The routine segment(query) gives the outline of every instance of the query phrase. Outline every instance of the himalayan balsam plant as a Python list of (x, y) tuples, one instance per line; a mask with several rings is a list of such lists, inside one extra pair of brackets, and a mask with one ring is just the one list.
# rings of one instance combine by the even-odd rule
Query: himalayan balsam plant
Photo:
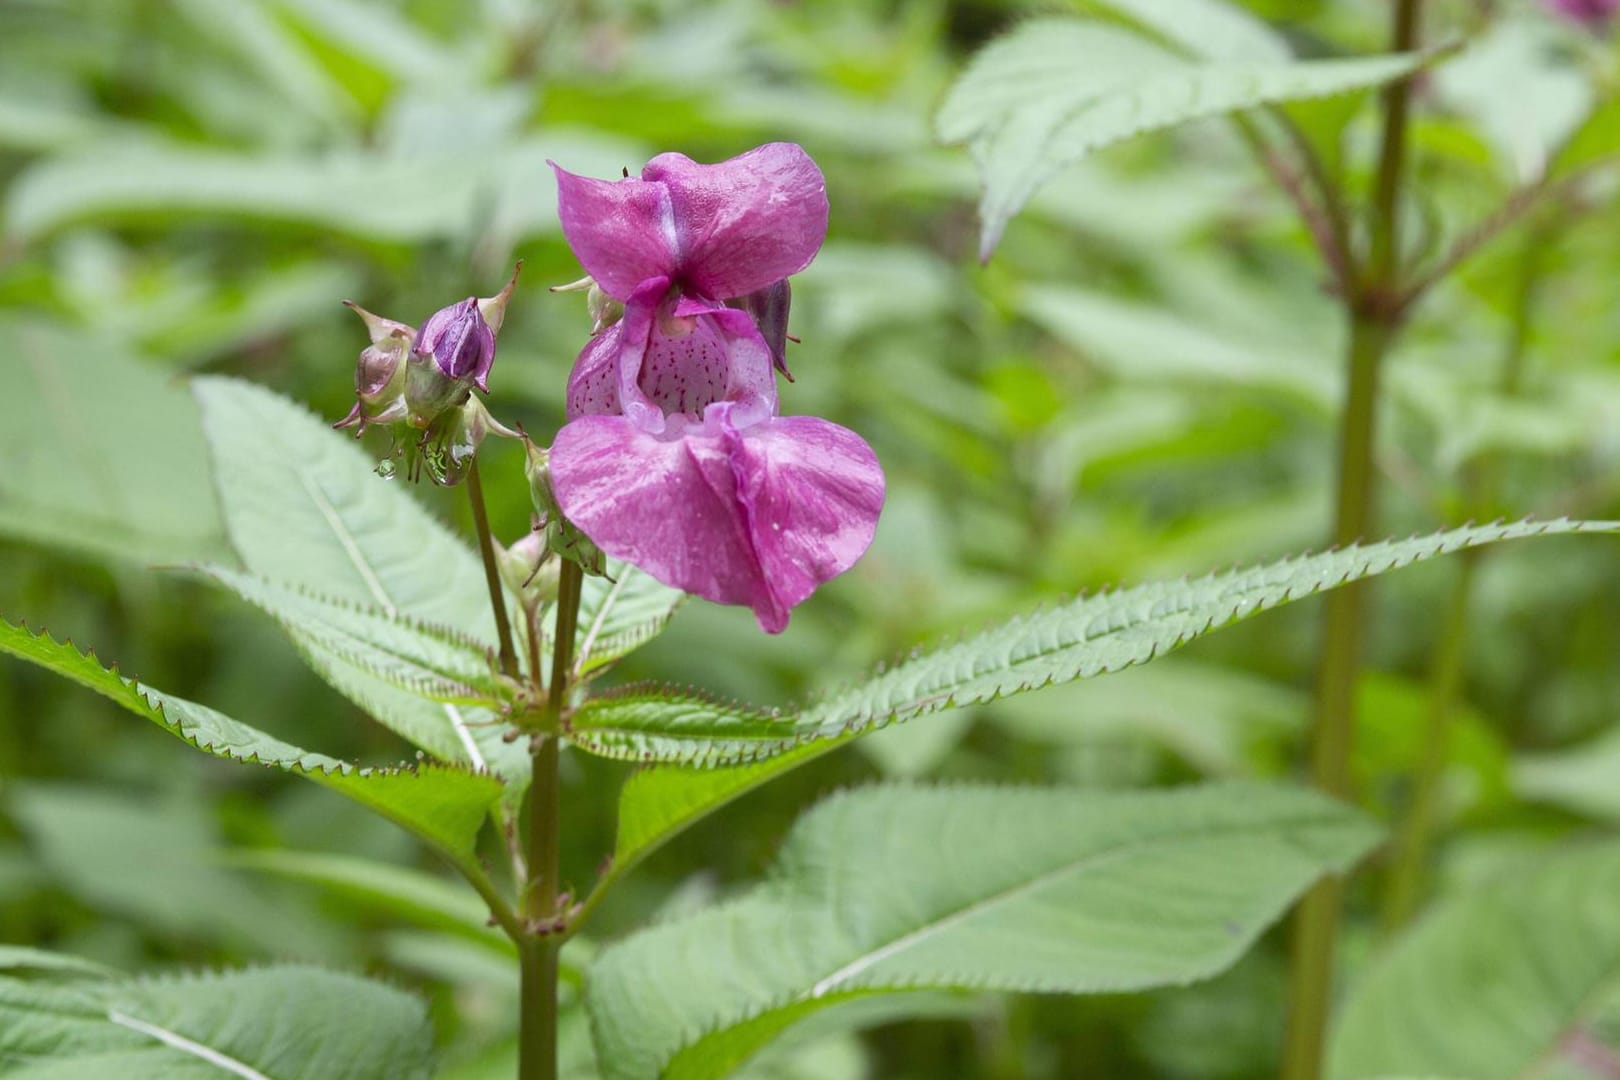
[[(1577, 131), (1504, 206), (1448, 249), (1418, 251), (1406, 242), (1413, 77), (1456, 53), (1422, 43), (1420, 0), (1397, 0), (1388, 54), (1304, 60), (1259, 20), (1221, 4), (1110, 0), (1087, 15), (1034, 18), (983, 48), (942, 104), (938, 135), (970, 149), (983, 179), (981, 255), (989, 260), (1012, 219), (1047, 179), (1099, 146), (1202, 117), (1225, 116), (1298, 210), (1344, 320), (1346, 373), (1331, 548), (1266, 565), (1070, 598), (899, 661), (803, 705), (768, 708), (723, 701), (698, 689), (612, 682), (615, 664), (664, 631), (685, 596), (750, 609), (762, 634), (780, 634), (820, 587), (854, 567), (873, 541), (885, 504), (885, 471), (860, 433), (793, 410), (795, 380), (818, 379), (816, 348), (790, 337), (791, 279), (814, 261), (829, 227), (824, 174), (801, 146), (777, 141), (710, 165), (670, 151), (613, 180), (554, 168), (562, 232), (586, 276), (539, 301), (512, 276), (493, 296), (459, 298), (413, 326), (354, 306), (369, 339), (355, 367), (353, 409), (330, 430), (293, 403), (235, 378), (194, 380), (234, 559), (189, 568), (276, 620), (317, 674), (421, 753), (398, 767), (365, 766), (294, 746), (222, 713), (126, 677), (71, 644), (15, 623), (0, 623), (0, 649), (81, 683), (209, 755), (295, 774), (373, 810), (433, 850), (476, 896), (477, 918), (409, 875), (348, 886), (404, 893), (412, 906), (519, 968), (518, 1077), (641, 1080), (730, 1076), (795, 1026), (961, 1016), (972, 993), (1113, 994), (1181, 985), (1226, 971), (1301, 898), (1293, 933), (1285, 1078), (1325, 1074), (1342, 879), (1385, 838), (1355, 802), (1347, 777), (1367, 578), (1439, 556), (1535, 535), (1620, 531), (1620, 522), (1552, 520), (1453, 526), (1426, 536), (1375, 542), (1373, 450), (1381, 368), (1415, 309), (1450, 271), (1613, 156), (1605, 131)], [(600, 931), (601, 905), (652, 852), (738, 797), (879, 728), (1145, 663), (1210, 632), (1322, 591), (1327, 599), (1308, 784), (1237, 781), (1146, 791), (877, 783), (831, 795), (796, 820), (764, 882), (727, 901), (615, 936)], [(154, 982), (39, 950), (0, 947), (0, 1063), (21, 1077), (151, 1075), (393, 1080), (433, 1074), (433, 1038), (420, 1002), (386, 982), (296, 965)], [(1402, 1044), (1402, 980), (1418, 980), (1424, 956), (1396, 953), (1343, 1010), (1331, 1068), (1338, 1078), (1520, 1076), (1546, 1059), (1537, 1032), (1484, 1049), (1426, 1030)], [(485, 397), (524, 356), (502, 330), (511, 304), (549, 304), (547, 318), (577, 321), (579, 350), (566, 384), (552, 387), (567, 421), (544, 436), (495, 417)], [(592, 870), (563, 866), (565, 754), (624, 762), (614, 843)], [(1389, 921), (1399, 927), (1422, 892), (1438, 766), (1427, 766), (1396, 829)], [(1618, 941), (1614, 853), (1595, 848), (1549, 870), (1593, 940)], [(1313, 103), (1372, 90), (1381, 96), (1365, 193), (1324, 163), (1349, 115)], [(518, 462), (500, 482), (526, 487), (535, 513), (529, 534), (497, 539), (491, 528), (480, 461)], [(471, 504), (472, 543), (452, 535), (419, 501), (459, 486)], [(1612, 14), (1612, 3), (1548, 0), (1587, 34)], [(1580, 1000), (1586, 984), (1558, 969), (1546, 994)], [(1503, 945), (1533, 971), (1533, 932)], [(1470, 509), (1495, 510), (1489, 483)], [(1471, 933), (1454, 919), (1429, 936)], [(1445, 745), (1443, 706), (1429, 735)]]

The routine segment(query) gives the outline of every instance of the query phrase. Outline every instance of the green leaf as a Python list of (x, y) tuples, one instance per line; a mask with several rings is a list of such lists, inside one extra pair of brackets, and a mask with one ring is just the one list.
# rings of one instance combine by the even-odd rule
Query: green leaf
[(684, 593), (660, 583), (644, 572), (626, 563), (609, 560), (606, 577), (588, 577), (582, 585), (576, 652), (576, 671), (587, 673), (602, 668), (648, 642), (663, 630), (685, 597)]
[(1352, 547), (1186, 581), (1156, 582), (1079, 599), (1025, 616), (961, 642), (907, 660), (862, 683), (783, 716), (687, 695), (664, 697), (643, 688), (587, 700), (571, 716), (570, 736), (577, 745), (608, 757), (716, 765), (770, 756), (810, 741), (872, 731), (893, 722), (1119, 670), (1147, 662), (1198, 637), (1277, 606), (1454, 551), (1526, 536), (1620, 531), (1620, 523), (1560, 520), (1464, 527), (1427, 536)]
[(130, 1080), (188, 1080), (340, 1077), (349, 1080), (426, 1080), (433, 1064), (433, 1036), (423, 1003), (408, 993), (364, 978), (309, 967), (280, 966), (236, 972), (147, 979), (22, 980), (0, 976), (0, 1071), (13, 1080), (87, 1080), (115, 1076)]
[(293, 772), (339, 792), (408, 829), (462, 865), (475, 865), (474, 841), (486, 815), (502, 794), (502, 785), (495, 777), (460, 767), (429, 762), (389, 769), (365, 768), (296, 747), (206, 707), (161, 693), (104, 667), (90, 654), (82, 654), (72, 645), (0, 619), (0, 650), (66, 677), (153, 722), (194, 747), (221, 758)]
[(313, 884), (424, 927), (445, 931), (505, 956), (516, 954), (511, 941), (489, 925), (489, 910), (476, 896), (458, 883), (406, 867), (353, 856), (282, 850), (236, 851), (229, 859), (231, 865)]
[[(394, 481), (376, 476), (374, 462), (358, 446), (297, 405), (249, 383), (211, 377), (195, 382), (230, 540), (248, 571), (264, 578), (405, 620), (438, 626), (475, 644), (495, 640), (483, 567), (475, 554)], [(519, 793), (527, 775), (528, 756), (524, 747), (502, 741), (503, 727), (491, 709), (428, 700), (376, 673), (365, 660), (333, 651), (303, 629), (283, 623), (311, 665), (328, 682), (391, 729), (437, 757), (495, 771)]]
[(1611, 842), (1534, 861), (1490, 886), (1473, 888), (1441, 902), (1377, 961), (1353, 989), (1332, 1043), (1330, 1074), (1338, 1080), (1353, 1080), (1390, 1074), (1466, 1077), (1470, 1080), (1525, 1080), (1544, 1075), (1568, 1036), (1620, 1008), (1620, 845)]
[(1257, 784), (1120, 794), (983, 787), (876, 787), (832, 797), (796, 824), (769, 882), (736, 902), (645, 931), (604, 952), (588, 972), (587, 997), (603, 1068), (612, 1079), (722, 1077), (785, 1027), (820, 1008), (877, 992), (954, 988), (1079, 993), (1137, 991), (1205, 978), (1229, 966), (1311, 881), (1352, 863), (1374, 843), (1378, 831), (1360, 814), (1312, 792)]
[(504, 692), (495, 679), (494, 648), (453, 630), (416, 621), (400, 613), (350, 601), (336, 601), (297, 586), (288, 586), (216, 566), (203, 566), (199, 571), (282, 623), (300, 644), (370, 673), (399, 688), (436, 701), (499, 708)]
[(224, 531), (214, 496), (195, 403), (163, 373), (104, 339), (61, 329), (33, 320), (2, 318), (0, 335), (7, 343), (6, 379), (9, 399), (27, 406), (10, 409), (0, 432), (0, 533), (50, 547), (68, 547), (100, 557), (144, 563), (220, 557), (226, 549)]
[(1364, 89), (1410, 74), (1427, 60), (1426, 54), (1378, 56), (1343, 60), (1293, 61), (1278, 58), (1198, 60), (1182, 57), (1123, 28), (1075, 18), (1035, 18), (981, 50), (952, 89), (937, 116), (937, 132), (943, 142), (968, 144), (983, 180), (981, 258), (989, 258), (1009, 220), (1036, 190), (1063, 169), (1094, 150), (1152, 130), (1264, 105), (1311, 99)]

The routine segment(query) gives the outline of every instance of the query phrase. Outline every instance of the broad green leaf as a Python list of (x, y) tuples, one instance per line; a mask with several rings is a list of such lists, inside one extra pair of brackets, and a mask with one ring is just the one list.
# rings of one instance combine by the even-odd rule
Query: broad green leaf
[(600, 668), (626, 655), (655, 637), (666, 625), (686, 595), (659, 582), (644, 572), (626, 563), (609, 560), (606, 577), (587, 577), (582, 586), (576, 653), (576, 670), (587, 673)]
[(1454, 895), (1434, 908), (1371, 967), (1352, 990), (1331, 1045), (1330, 1071), (1335, 1080), (1352, 1080), (1389, 1075), (1429, 1075), (1486, 1080), (1526, 1080), (1545, 1075), (1563, 1051), (1565, 1038), (1620, 1009), (1620, 847), (1611, 841), (1531, 862), (1492, 884)]
[(214, 495), (195, 402), (168, 377), (106, 340), (32, 320), (0, 317), (0, 336), (8, 343), (0, 366), (10, 399), (27, 406), (11, 409), (0, 431), (0, 532), (42, 545), (68, 547), (97, 556), (144, 563), (220, 557), (225, 550), (224, 531)]
[[(262, 388), (229, 379), (209, 378), (195, 382), (230, 539), (248, 572), (330, 598), (380, 610), (383, 614), (442, 627), (476, 644), (495, 640), (484, 573), (476, 555), (394, 481), (376, 476), (375, 463), (358, 446), (300, 407)], [(502, 741), (503, 727), (490, 709), (427, 700), (374, 671), (365, 659), (332, 651), (305, 629), (284, 622), (293, 641), (320, 675), (384, 724), (437, 757), (493, 770), (519, 791), (526, 776), (528, 758), (524, 747)]]
[(0, 976), (0, 1071), (13, 1080), (89, 1080), (114, 1076), (127, 1080), (271, 1080), (275, 1078), (327, 1078), (347, 1080), (426, 1080), (433, 1067), (433, 1036), (423, 1003), (408, 993), (374, 981), (317, 968), (288, 965), (223, 973), (136, 979), (23, 980)]
[(494, 648), (459, 632), (416, 621), (402, 614), (351, 601), (334, 601), (302, 587), (284, 585), (217, 566), (204, 566), (199, 571), (283, 624), (305, 647), (321, 651), (407, 691), (442, 702), (498, 708), (504, 690), (496, 682)]
[(365, 768), (296, 747), (206, 707), (158, 692), (103, 666), (93, 656), (43, 634), (0, 620), (0, 651), (49, 669), (106, 697), (139, 716), (143, 716), (194, 747), (218, 757), (295, 773), (341, 793), (403, 826), (463, 865), (474, 865), (474, 843), (485, 816), (503, 793), (497, 778), (456, 766), (428, 762), (390, 769)]
[(1312, 792), (1274, 786), (1236, 785), (1120, 794), (966, 786), (884, 786), (834, 796), (795, 825), (768, 883), (735, 902), (639, 934), (604, 952), (588, 972), (587, 997), (604, 1072), (612, 1079), (722, 1077), (786, 1027), (824, 1007), (870, 994), (928, 989), (985, 989), (1062, 993), (1113, 993), (1179, 984), (1210, 976), (1231, 964), (1302, 889), (1323, 874), (1345, 868), (1373, 844), (1378, 831), (1358, 813)]
[(313, 884), (427, 928), (445, 931), (506, 956), (515, 951), (509, 939), (489, 926), (489, 909), (465, 886), (410, 868), (347, 855), (268, 849), (236, 852), (228, 859), (231, 865)]
[(1079, 599), (1025, 616), (968, 639), (907, 660), (864, 682), (796, 711), (780, 715), (688, 695), (670, 695), (635, 687), (586, 701), (571, 715), (570, 738), (583, 748), (611, 757), (710, 764), (752, 760), (786, 751), (805, 742), (867, 732), (898, 721), (1114, 671), (1144, 663), (1195, 638), (1261, 612), (1326, 590), (1462, 549), (1527, 536), (1620, 531), (1620, 523), (1560, 520), (1465, 527), (1425, 536), (1352, 547), (1186, 581), (1156, 582)]
[(1410, 74), (1427, 60), (1423, 53), (1338, 60), (1292, 61), (1284, 59), (1202, 60), (1184, 58), (1123, 28), (1075, 18), (1035, 18), (981, 50), (952, 89), (936, 117), (940, 139), (969, 146), (983, 179), (981, 257), (989, 258), (1007, 223), (1037, 189), (1063, 169), (1094, 150), (1148, 131), (1264, 105), (1311, 99), (1365, 89)]
[(113, 974), (112, 970), (92, 961), (64, 954), (19, 945), (0, 945), (0, 971), (21, 971), (30, 970), (60, 976), (104, 977)]

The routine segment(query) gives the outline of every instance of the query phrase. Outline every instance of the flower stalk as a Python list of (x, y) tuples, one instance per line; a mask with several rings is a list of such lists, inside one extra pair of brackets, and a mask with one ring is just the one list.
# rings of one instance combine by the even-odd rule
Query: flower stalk
[(532, 736), (532, 772), (528, 804), (528, 879), (524, 892), (523, 915), (531, 933), (520, 945), (521, 990), (520, 996), (519, 1080), (556, 1080), (558, 963), (567, 921), (560, 908), (564, 900), (560, 888), (560, 807), (558, 770), (560, 729), (567, 702), (583, 575), (580, 565), (566, 560), (560, 567), (551, 671), (545, 707), (543, 730)]

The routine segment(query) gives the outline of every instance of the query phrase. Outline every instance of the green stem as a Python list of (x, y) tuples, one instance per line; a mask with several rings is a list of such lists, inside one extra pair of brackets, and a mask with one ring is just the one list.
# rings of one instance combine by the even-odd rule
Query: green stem
[[(1310, 750), (1311, 777), (1318, 788), (1338, 798), (1350, 797), (1349, 763), (1353, 733), (1355, 688), (1360, 669), (1365, 583), (1355, 583), (1330, 592), (1325, 601), (1325, 621)], [(1283, 1080), (1315, 1080), (1319, 1077), (1327, 1020), (1331, 1005), (1334, 955), (1343, 890), (1341, 879), (1329, 876), (1316, 884), (1305, 896), (1297, 911), (1291, 944), (1290, 1003), (1282, 1071)], [(1379, 321), (1357, 316), (1352, 322), (1349, 352), (1349, 394), (1341, 431), (1334, 543), (1342, 546), (1366, 537), (1370, 523), (1374, 469), (1372, 461), (1379, 369), (1394, 329)]]
[[(1350, 315), (1347, 399), (1340, 429), (1334, 543), (1342, 546), (1366, 538), (1371, 529), (1375, 474), (1373, 459), (1380, 368), (1402, 318), (1402, 307), (1389, 301), (1398, 294), (1400, 267), (1399, 205), (1404, 182), (1410, 83), (1401, 79), (1383, 92), (1384, 124), (1371, 210), (1371, 246), (1364, 276), (1346, 299)], [(1344, 890), (1342, 879), (1330, 876), (1317, 883), (1301, 901), (1292, 929), (1288, 1014), (1281, 1074), (1284, 1080), (1319, 1080), (1333, 995), (1335, 950)], [(1340, 799), (1351, 796), (1349, 767), (1354, 728), (1356, 687), (1360, 672), (1367, 587), (1363, 582), (1335, 590), (1325, 599), (1324, 628), (1310, 749), (1311, 777), (1318, 788)], [(1395, 0), (1392, 40), (1395, 51), (1410, 51), (1417, 43), (1421, 0)]]
[[(1394, 847), (1395, 861), (1390, 872), (1381, 921), (1385, 934), (1396, 932), (1409, 921), (1422, 897), (1445, 768), (1449, 755), (1455, 709), (1462, 683), (1473, 587), (1483, 552), (1477, 548), (1461, 552), (1459, 574), (1454, 583), (1430, 675), (1430, 698), (1420, 762), (1412, 780), (1412, 795)], [(1520, 258), (1512, 327), (1503, 351), (1497, 389), (1505, 397), (1519, 393), (1546, 251), (1553, 239), (1554, 227), (1546, 219), (1528, 231)], [(1486, 460), (1464, 477), (1466, 515), (1490, 518), (1496, 511), (1500, 476), (1493, 460)]]
[(507, 677), (515, 680), (519, 678), (518, 664), (497, 563), (481, 482), (478, 463), (475, 457), (468, 471), (466, 483), (497, 631), (501, 670)]
[(1411, 799), (1394, 845), (1394, 860), (1383, 909), (1383, 930), (1390, 934), (1408, 922), (1422, 895), (1424, 878), (1451, 741), (1453, 722), (1466, 652), (1468, 621), (1479, 551), (1471, 548), (1459, 554), (1460, 567), (1448, 603), (1440, 641), (1432, 663), (1429, 704), (1421, 757), (1414, 781)]
[(542, 730), (533, 735), (532, 774), (528, 799), (527, 865), (530, 877), (524, 892), (523, 912), (533, 934), (520, 945), (520, 993), (519, 1080), (556, 1080), (558, 958), (567, 924), (560, 910), (559, 737), (567, 699), (583, 574), (578, 564), (566, 560), (561, 564), (551, 674)]

